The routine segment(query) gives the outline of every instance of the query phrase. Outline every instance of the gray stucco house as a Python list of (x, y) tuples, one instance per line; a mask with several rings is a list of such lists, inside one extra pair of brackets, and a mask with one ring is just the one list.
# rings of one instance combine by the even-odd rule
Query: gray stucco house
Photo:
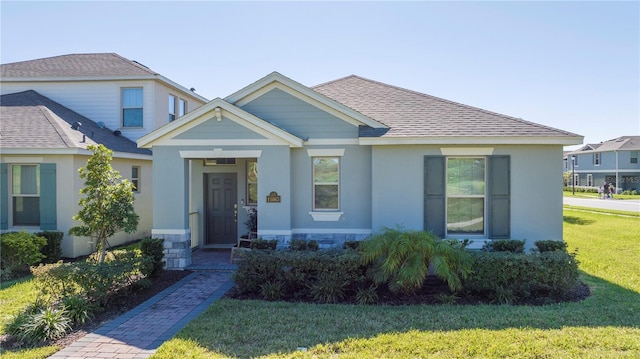
[(568, 183), (572, 185), (586, 187), (601, 187), (605, 182), (614, 184), (617, 192), (629, 190), (640, 192), (640, 164), (638, 160), (640, 152), (640, 136), (622, 136), (617, 138), (609, 140), (596, 144), (588, 144), (574, 151), (565, 153), (564, 164), (564, 170), (571, 173), (574, 183)]
[(192, 112), (138, 139), (138, 147), (153, 149), (153, 236), (164, 238), (168, 244), (165, 252), (168, 268), (182, 268), (190, 264), (191, 246), (230, 248), (244, 232), (248, 208), (256, 207), (258, 211), (258, 236), (267, 239), (277, 239), (283, 247), (293, 238), (318, 240), (321, 246), (337, 246), (346, 240), (361, 240), (387, 226), (429, 230), (444, 238), (472, 239), (476, 248), (489, 240), (501, 238), (524, 239), (530, 248), (535, 240), (562, 240), (562, 170), (563, 146), (582, 143), (583, 136), (355, 76), (350, 76), (313, 87), (308, 87), (275, 72), (222, 99), (217, 98)]

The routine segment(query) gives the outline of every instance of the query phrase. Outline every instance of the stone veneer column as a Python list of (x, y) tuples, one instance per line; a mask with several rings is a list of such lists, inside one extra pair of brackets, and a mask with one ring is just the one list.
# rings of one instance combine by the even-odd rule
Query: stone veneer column
[(163, 245), (164, 249), (163, 249), (165, 265), (165, 269), (170, 270), (183, 270), (192, 263), (191, 252), (191, 235), (190, 230), (186, 229), (184, 233), (177, 234), (175, 233), (162, 233), (162, 230), (153, 230), (152, 233), (153, 238), (161, 238), (164, 240)]

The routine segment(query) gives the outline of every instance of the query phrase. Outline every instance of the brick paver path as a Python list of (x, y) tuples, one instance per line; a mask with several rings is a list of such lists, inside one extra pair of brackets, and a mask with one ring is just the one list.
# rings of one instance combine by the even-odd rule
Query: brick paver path
[(221, 297), (226, 291), (232, 287), (231, 271), (217, 271), (215, 272), (194, 272), (174, 285), (118, 318), (106, 324), (95, 331), (83, 337), (50, 357), (52, 359), (62, 359), (115, 358), (119, 359), (132, 358), (149, 358), (163, 342), (169, 339), (190, 321), (205, 310), (212, 302)]

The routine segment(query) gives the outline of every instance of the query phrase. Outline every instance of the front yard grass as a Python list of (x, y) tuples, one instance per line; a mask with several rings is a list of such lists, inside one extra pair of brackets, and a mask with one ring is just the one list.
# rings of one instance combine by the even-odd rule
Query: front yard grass
[(361, 358), (454, 357), (461, 358), (484, 357), (507, 357), (524, 358), (543, 357), (584, 358), (636, 358), (640, 356), (640, 274), (637, 267), (640, 260), (640, 218), (585, 212), (564, 208), (564, 236), (570, 251), (577, 250), (583, 279), (591, 288), (593, 294), (586, 301), (533, 307), (488, 305), (468, 306), (443, 305), (392, 306), (318, 305), (300, 303), (226, 300), (216, 301), (210, 308), (180, 331), (175, 337), (161, 346), (153, 358), (218, 358), (241, 357), (290, 358)]

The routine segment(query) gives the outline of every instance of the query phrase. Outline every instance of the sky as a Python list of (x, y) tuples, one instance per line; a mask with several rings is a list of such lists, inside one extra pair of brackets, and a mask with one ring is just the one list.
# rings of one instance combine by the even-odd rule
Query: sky
[(132, 1), (82, 1), (62, 2), (4, 1), (0, 1), (0, 60), (2, 64), (73, 53), (113, 52), (140, 63), (209, 99), (227, 96), (274, 71), (278, 72), (306, 86), (312, 86), (354, 74), (363, 77), (583, 135), (585, 143), (597, 143), (622, 136), (640, 135), (640, 1), (617, 2), (563, 1), (499, 1), (327, 2), (314, 2)]

